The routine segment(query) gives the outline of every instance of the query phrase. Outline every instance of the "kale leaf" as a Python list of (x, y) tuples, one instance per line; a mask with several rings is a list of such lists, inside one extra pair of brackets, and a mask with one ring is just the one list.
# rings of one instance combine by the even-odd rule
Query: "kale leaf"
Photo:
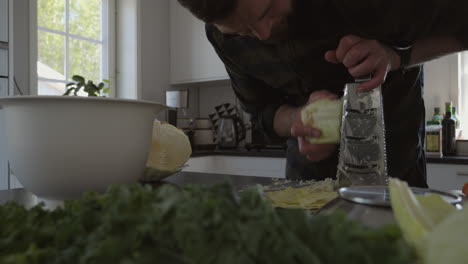
[(378, 229), (367, 227), (349, 220), (344, 215), (312, 216), (308, 211), (276, 209), (264, 200), (260, 190), (253, 188), (238, 195), (229, 184), (211, 186), (189, 185), (182, 188), (166, 185), (155, 187), (136, 185), (113, 186), (104, 194), (88, 193), (78, 200), (64, 202), (64, 206), (53, 211), (47, 211), (40, 205), (28, 210), (12, 202), (0, 206), (0, 264), (71, 264), (117, 263), (128, 264), (165, 263), (177, 264), (206, 263), (241, 264), (268, 263), (308, 263), (312, 264), (335, 263), (361, 264), (365, 263), (394, 264), (416, 262), (415, 251), (405, 243), (397, 226), (388, 226)]

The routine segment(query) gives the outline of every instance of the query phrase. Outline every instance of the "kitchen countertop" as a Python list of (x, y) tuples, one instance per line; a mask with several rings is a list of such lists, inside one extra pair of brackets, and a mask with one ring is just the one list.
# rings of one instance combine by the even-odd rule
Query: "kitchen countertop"
[(264, 185), (272, 183), (273, 178), (265, 177), (246, 176), (232, 175), (222, 174), (208, 173), (186, 172), (180, 172), (163, 180), (162, 182), (171, 183), (181, 186), (188, 184), (198, 184), (209, 185), (226, 183), (227, 182), (231, 184), (236, 190), (240, 190), (246, 187), (251, 186), (256, 184), (260, 184)]
[(447, 164), (453, 164), (464, 165), (468, 165), (468, 156), (446, 156), (442, 157), (427, 157), (427, 163)]
[(191, 158), (192, 157), (198, 157), (218, 155), (219, 156), (232, 156), (253, 157), (261, 157), (282, 158), (286, 158), (286, 151), (281, 149), (266, 149), (258, 150), (254, 149), (249, 151), (243, 148), (237, 149), (222, 149), (198, 151), (193, 151)]
[[(263, 157), (282, 158), (286, 157), (286, 150), (276, 149), (250, 150), (251, 151), (241, 148), (238, 149), (212, 150), (194, 151), (191, 157), (216, 156), (230, 156), (253, 157)], [(468, 165), (468, 156), (446, 156), (444, 157), (426, 157), (427, 163), (442, 164), (449, 164)]]

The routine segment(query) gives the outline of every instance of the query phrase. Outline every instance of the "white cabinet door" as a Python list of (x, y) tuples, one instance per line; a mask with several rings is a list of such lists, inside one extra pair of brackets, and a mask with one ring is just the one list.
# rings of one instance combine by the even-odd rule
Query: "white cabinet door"
[(8, 4), (8, 0), (0, 0), (0, 42), (8, 42), (8, 21), (8, 9), (9, 11)]
[(170, 55), (171, 59), (171, 84), (176, 84), (228, 79), (228, 75), (222, 62), (207, 39), (204, 27), (204, 23), (193, 16), (189, 11), (184, 8), (176, 1), (170, 0), (170, 47), (171, 51)]
[[(4, 117), (3, 111), (0, 108), (0, 190), (4, 190), (8, 189), (8, 164), (6, 156), (6, 151), (5, 153), (6, 148), (5, 127), (3, 123)], [(0, 78), (0, 97), (9, 95), (8, 94), (8, 79), (6, 78)]]
[(0, 190), (4, 190), (8, 189), (8, 164), (6, 156), (6, 144), (5, 131), (5, 127), (3, 123), (4, 121), (4, 114), (2, 110), (0, 110)]
[(468, 182), (468, 165), (437, 164), (432, 163), (427, 165), (427, 178), (429, 187), (433, 189), (445, 191), (452, 190), (460, 190), (463, 186), (463, 184)]
[[(0, 109), (0, 190), (8, 189), (8, 169), (6, 155), (5, 151), (6, 147), (5, 131), (3, 123), (3, 113)], [(8, 42), (8, 29), (9, 25), (8, 14), (9, 10), (8, 5), (8, 0), (0, 0), (0, 42)], [(0, 76), (8, 76), (8, 51), (1, 48), (0, 44)], [(0, 78), (0, 96), (8, 96), (8, 78)]]
[(0, 97), (7, 96), (8, 94), (8, 80), (9, 79), (5, 78), (0, 77)]
[(8, 56), (8, 50), (2, 49), (0, 49), (0, 77), (4, 76), (2, 77), (8, 76), (9, 72), (9, 68), (8, 65), (9, 61)]

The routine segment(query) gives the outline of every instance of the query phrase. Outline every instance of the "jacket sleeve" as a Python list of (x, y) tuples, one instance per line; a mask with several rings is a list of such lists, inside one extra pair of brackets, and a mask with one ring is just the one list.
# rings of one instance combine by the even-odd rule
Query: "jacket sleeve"
[(368, 38), (376, 39), (390, 45), (400, 45), (411, 44), (421, 39), (440, 36), (451, 36), (457, 38), (468, 49), (468, 19), (465, 18), (468, 13), (468, 1), (464, 0), (370, 0), (363, 1), (347, 0), (332, 0), (337, 9), (345, 20), (354, 30), (353, 34), (359, 35)]
[(450, 8), (451, 8), (448, 13), (448, 17), (450, 18), (450, 22), (455, 29), (455, 34), (459, 41), (463, 44), (465, 49), (468, 49), (468, 21), (467, 17), (468, 13), (468, 1), (464, 0), (456, 0)]
[[(232, 88), (241, 105), (242, 109), (246, 112), (250, 114), (252, 122), (269, 138), (279, 138), (274, 129), (273, 125), (276, 111), (281, 105), (285, 103), (285, 96), (262, 81), (255, 78), (244, 71), (224, 52), (217, 38), (222, 35), (211, 25), (206, 25), (206, 31), (208, 39), (213, 46), (216, 52), (224, 64), (231, 81)], [(217, 37), (213, 35), (217, 33)]]

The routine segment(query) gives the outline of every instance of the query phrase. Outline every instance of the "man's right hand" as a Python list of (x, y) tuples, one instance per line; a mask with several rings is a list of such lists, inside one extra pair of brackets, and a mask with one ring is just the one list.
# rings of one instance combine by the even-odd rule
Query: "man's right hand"
[[(300, 118), (300, 114), (299, 117), (292, 125), (291, 130), (291, 135), (298, 138), (299, 148), (300, 152), (307, 157), (310, 161), (320, 161), (326, 159), (335, 153), (338, 144), (311, 144), (304, 138), (309, 137), (320, 137), (321, 131), (318, 129), (304, 125)], [(309, 97), (308, 104), (314, 103), (316, 101), (320, 99), (329, 99), (334, 100), (338, 99), (336, 95), (327, 91), (323, 90), (321, 91), (313, 92)]]
[(375, 40), (364, 39), (354, 35), (347, 35), (341, 39), (336, 50), (330, 50), (325, 53), (325, 59), (329, 62), (337, 64), (343, 64), (351, 75), (356, 78), (370, 74), (374, 75), (371, 80), (364, 82), (359, 85), (358, 89), (362, 91), (369, 91), (384, 83), (387, 73), (392, 70), (396, 70), (401, 64), (400, 58), (393, 49)]

